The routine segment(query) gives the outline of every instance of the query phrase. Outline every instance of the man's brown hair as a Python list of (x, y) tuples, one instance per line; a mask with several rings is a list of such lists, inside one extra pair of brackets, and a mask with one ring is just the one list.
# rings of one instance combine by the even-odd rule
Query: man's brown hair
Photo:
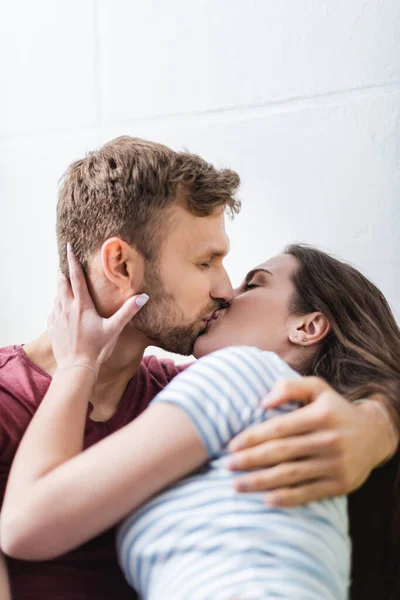
[(91, 255), (110, 237), (118, 236), (142, 253), (146, 259), (153, 259), (165, 235), (164, 209), (178, 201), (196, 216), (209, 216), (219, 209), (228, 211), (232, 215), (240, 211), (240, 202), (235, 196), (240, 180), (237, 173), (228, 169), (218, 170), (198, 156), (187, 152), (176, 152), (163, 145), (124, 135), (111, 141), (97, 151), (89, 153), (86, 157), (71, 164), (63, 177), (57, 208), (57, 237), (61, 270), (67, 273), (66, 244), (70, 243), (81, 264), (85, 268)]

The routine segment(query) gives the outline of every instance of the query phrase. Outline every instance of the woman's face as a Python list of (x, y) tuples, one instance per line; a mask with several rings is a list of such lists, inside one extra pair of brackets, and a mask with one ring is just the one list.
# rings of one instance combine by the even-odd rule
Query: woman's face
[(275, 352), (286, 359), (293, 346), (289, 340), (289, 332), (294, 330), (294, 317), (289, 316), (289, 305), (295, 289), (290, 277), (298, 267), (297, 259), (293, 256), (288, 254), (282, 254), (268, 260), (248, 273), (241, 286), (234, 291), (234, 298), (230, 306), (226, 309), (220, 310), (217, 318), (210, 321), (205, 333), (198, 337), (195, 343), (193, 355), (197, 358), (221, 348), (236, 345), (248, 345)]

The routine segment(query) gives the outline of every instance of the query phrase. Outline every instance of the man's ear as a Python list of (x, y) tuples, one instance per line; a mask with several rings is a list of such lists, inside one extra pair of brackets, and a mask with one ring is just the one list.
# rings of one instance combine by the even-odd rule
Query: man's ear
[(106, 278), (123, 293), (125, 292), (134, 293), (138, 291), (142, 288), (144, 276), (144, 262), (142, 254), (119, 237), (108, 238), (103, 244), (100, 253), (102, 267)]
[(292, 343), (302, 346), (312, 346), (323, 341), (329, 333), (331, 329), (330, 322), (324, 314), (320, 312), (314, 312), (295, 319), (290, 326), (289, 338)]

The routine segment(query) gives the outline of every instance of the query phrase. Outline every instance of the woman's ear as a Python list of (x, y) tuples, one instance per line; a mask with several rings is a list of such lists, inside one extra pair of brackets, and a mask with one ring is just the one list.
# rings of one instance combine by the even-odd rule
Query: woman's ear
[(114, 237), (106, 240), (103, 244), (101, 250), (101, 262), (105, 277), (123, 293), (128, 292), (130, 296), (132, 293), (140, 290), (143, 284), (144, 274), (144, 262), (142, 254), (119, 237)]
[(330, 322), (324, 314), (320, 312), (315, 312), (297, 318), (291, 325), (289, 336), (290, 341), (295, 344), (302, 346), (312, 346), (322, 341), (329, 334), (331, 327)]

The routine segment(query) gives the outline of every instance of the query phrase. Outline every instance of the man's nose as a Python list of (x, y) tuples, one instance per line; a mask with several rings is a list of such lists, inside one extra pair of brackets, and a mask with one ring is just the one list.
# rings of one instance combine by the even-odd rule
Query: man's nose
[(229, 277), (225, 269), (222, 269), (222, 273), (220, 272), (211, 293), (212, 298), (222, 303), (230, 303), (233, 298), (233, 290), (231, 282)]

